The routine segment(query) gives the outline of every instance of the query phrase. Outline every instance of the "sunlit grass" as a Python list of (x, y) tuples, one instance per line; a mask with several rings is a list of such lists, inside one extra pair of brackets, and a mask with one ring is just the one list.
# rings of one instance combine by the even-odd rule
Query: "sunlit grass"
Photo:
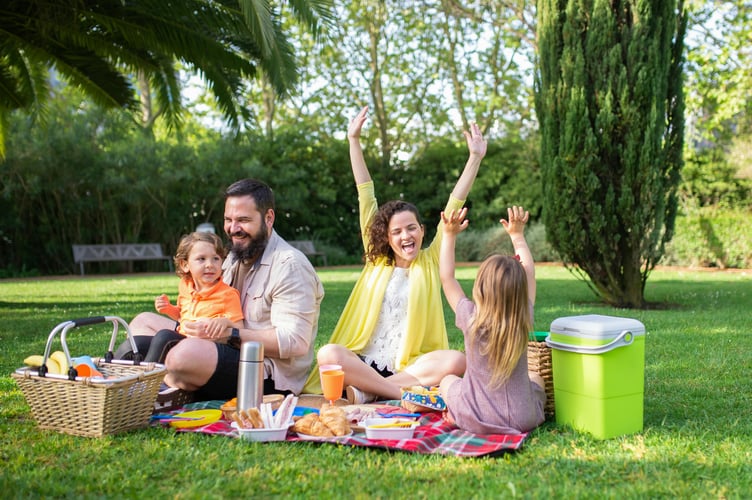
[[(41, 353), (50, 330), (62, 320), (99, 315), (118, 315), (128, 320), (139, 311), (152, 309), (154, 296), (162, 293), (175, 294), (178, 279), (173, 275), (97, 277), (0, 282), (0, 443), (0, 482), (4, 497), (134, 498), (139, 497), (208, 498), (328, 495), (334, 498), (496, 498), (500, 497), (609, 498), (745, 498), (752, 489), (752, 436), (750, 382), (752, 375), (752, 278), (748, 273), (671, 270), (654, 271), (647, 285), (646, 299), (663, 307), (642, 311), (618, 310), (599, 304), (587, 286), (556, 265), (537, 268), (538, 291), (534, 329), (545, 330), (559, 316), (595, 313), (636, 318), (646, 325), (644, 432), (603, 441), (548, 422), (529, 436), (520, 452), (499, 457), (475, 459), (391, 453), (377, 450), (305, 443), (254, 444), (215, 436), (177, 434), (168, 429), (154, 428), (100, 439), (80, 438), (37, 430), (24, 398), (9, 375), (28, 354)], [(358, 267), (320, 270), (327, 294), (323, 304), (317, 346), (326, 342), (358, 274)], [(76, 352), (101, 353), (110, 338), (107, 326), (76, 328), (68, 338)], [(451, 314), (445, 314), (452, 346), (460, 348), (463, 340)], [(477, 267), (471, 266), (457, 270), (464, 288), (469, 294)]]

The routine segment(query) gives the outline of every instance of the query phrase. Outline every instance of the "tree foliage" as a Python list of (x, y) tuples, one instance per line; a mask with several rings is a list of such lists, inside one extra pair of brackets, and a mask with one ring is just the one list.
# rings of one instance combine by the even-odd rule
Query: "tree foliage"
[(687, 42), (687, 147), (685, 152), (686, 164), (682, 189), (683, 206), (689, 210), (699, 207), (749, 206), (749, 194), (752, 189), (752, 109), (752, 44), (752, 2), (745, 0), (721, 1), (715, 0), (691, 1)]
[[(178, 2), (165, 2), (161, 0), (7, 0), (0, 6), (0, 144), (4, 144), (3, 137), (9, 111), (17, 109), (42, 111), (49, 89), (48, 70), (53, 67), (58, 75), (84, 91), (91, 100), (101, 106), (138, 110), (134, 81), (140, 79), (153, 93), (170, 125), (179, 125), (182, 117), (181, 88), (174, 65), (177, 60), (198, 74), (207, 82), (224, 116), (234, 128), (247, 118), (248, 112), (242, 100), (245, 82), (262, 74), (266, 76), (279, 94), (287, 93), (297, 81), (296, 63), (292, 46), (282, 30), (278, 12), (268, 1), (240, 0), (185, 0)], [(317, 32), (320, 22), (328, 20), (330, 0), (309, 1), (289, 0), (290, 9), (308, 29)]]
[[(160, 241), (169, 253), (180, 235), (205, 220), (221, 226), (222, 188), (239, 177), (253, 175), (268, 181), (277, 193), (280, 216), (275, 226), (287, 238), (315, 239), (318, 247), (328, 247), (330, 264), (360, 261), (356, 200), (344, 136), (350, 118), (363, 103), (377, 109), (363, 134), (365, 153), (381, 199), (403, 198), (417, 203), (429, 231), (434, 229), (439, 211), (468, 156), (461, 130), (474, 120), (480, 124), (490, 145), (469, 199), (473, 230), (492, 231), (509, 204), (522, 204), (538, 218), (549, 195), (542, 192), (537, 117), (533, 111), (532, 67), (538, 44), (534, 3), (530, 0), (394, 0), (250, 2), (246, 0), (192, 1), (176, 5), (160, 2), (154, 13), (177, 15), (185, 5), (209, 4), (224, 9), (251, 39), (255, 38), (242, 5), (263, 9), (256, 25), (272, 22), (295, 55), (297, 83), (284, 92), (258, 59), (248, 58), (256, 72), (232, 98), (243, 123), (239, 132), (227, 126), (227, 115), (217, 100), (209, 78), (199, 71), (204, 86), (182, 94), (181, 129), (173, 128), (149, 73), (122, 64), (113, 66), (129, 87), (131, 102), (141, 110), (128, 115), (107, 111), (53, 80), (45, 90), (49, 128), (40, 129), (16, 112), (5, 129), (12, 151), (0, 166), (0, 255), (13, 272), (35, 269), (46, 274), (74, 271), (69, 253), (71, 242)], [(742, 205), (749, 192), (735, 165), (746, 165), (744, 136), (734, 134), (729, 144), (687, 155), (682, 194), (686, 204)], [(720, 16), (719, 43), (731, 38), (735, 59), (744, 66), (743, 16)], [(191, 61), (175, 55), (169, 68), (180, 68), (180, 86), (197, 81)], [(0, 43), (9, 10), (39, 8), (40, 2), (7, 2), (0, 7)], [(729, 64), (707, 81), (706, 95), (715, 82), (732, 81)], [(329, 27), (322, 12), (332, 3), (337, 22)], [(115, 2), (97, 3), (131, 9), (148, 1)], [(27, 71), (39, 70), (42, 83), (47, 83), (46, 65), (27, 65)], [(740, 108), (726, 130), (744, 122), (744, 108)], [(704, 27), (712, 17), (695, 16), (695, 31)], [(62, 7), (71, 9), (91, 3), (75, 0)], [(708, 64), (689, 65), (694, 72), (713, 67)], [(628, 109), (615, 99), (614, 113)], [(689, 99), (690, 106), (702, 106), (703, 99)], [(13, 61), (5, 56), (3, 44), (0, 65)], [(209, 43), (188, 37), (186, 44)], [(735, 0), (723, 4), (746, 5), (747, 1)], [(314, 28), (327, 27), (325, 38)], [(689, 142), (689, 149), (708, 142)], [(584, 199), (582, 189), (571, 195)], [(706, 106), (707, 114), (720, 107)], [(613, 150), (626, 150), (614, 142)]]
[(752, 2), (745, 0), (704, 0), (691, 2), (687, 43), (687, 107), (693, 111), (689, 116), (692, 125), (691, 129), (693, 145), (702, 147), (711, 144), (726, 146), (735, 136), (752, 134), (752, 73), (749, 68), (752, 55)]
[(550, 240), (565, 262), (585, 273), (596, 292), (609, 303), (623, 308), (644, 306), (644, 287), (650, 271), (658, 263), (672, 235), (677, 208), (677, 191), (682, 163), (683, 127), (682, 51), (686, 21), (682, 2), (649, 0), (606, 1), (540, 0), (538, 4), (538, 39), (540, 52), (536, 76), (536, 105), (541, 131), (541, 163), (543, 170), (544, 220)]
[[(262, 136), (249, 133), (241, 141), (187, 128), (183, 140), (144, 137), (137, 125), (123, 113), (88, 105), (76, 92), (69, 92), (65, 99), (52, 99), (49, 111), (50, 128), (44, 130), (35, 126), (28, 116), (16, 113), (10, 121), (9, 135), (15, 144), (0, 167), (0, 251), (3, 268), (32, 271), (43, 274), (75, 272), (70, 245), (81, 243), (160, 242), (168, 253), (173, 252), (180, 237), (203, 222), (211, 222), (221, 231), (224, 205), (223, 188), (241, 177), (258, 177), (270, 183), (278, 197), (278, 214), (275, 227), (285, 238), (341, 241), (344, 248), (357, 241), (358, 221), (349, 208), (357, 205), (355, 189), (340, 189), (340, 179), (350, 175), (346, 144), (311, 141), (303, 127), (278, 130), (278, 141), (268, 141)], [(77, 97), (81, 104), (74, 113), (72, 104)]]

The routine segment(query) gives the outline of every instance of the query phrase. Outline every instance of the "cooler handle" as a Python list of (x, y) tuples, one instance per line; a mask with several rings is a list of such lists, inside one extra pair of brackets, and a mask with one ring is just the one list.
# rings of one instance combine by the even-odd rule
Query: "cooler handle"
[(634, 336), (630, 330), (624, 330), (616, 337), (610, 343), (598, 346), (574, 346), (557, 342), (551, 339), (550, 334), (546, 339), (546, 343), (549, 347), (561, 350), (584, 354), (601, 354), (616, 348), (630, 345), (634, 340)]

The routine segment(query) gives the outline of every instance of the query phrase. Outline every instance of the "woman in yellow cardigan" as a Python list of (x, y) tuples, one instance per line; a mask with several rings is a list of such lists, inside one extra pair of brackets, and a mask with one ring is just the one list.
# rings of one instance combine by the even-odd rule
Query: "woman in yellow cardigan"
[[(356, 283), (328, 344), (317, 352), (318, 365), (337, 364), (343, 367), (348, 400), (354, 404), (365, 403), (377, 398), (400, 399), (400, 387), (415, 385), (437, 385), (445, 375), (453, 374), (460, 376), (465, 372), (465, 357), (461, 352), (449, 350), (442, 305), (438, 263), (442, 231), (438, 230), (429, 247), (421, 249), (425, 232), (415, 205), (402, 201), (391, 201), (378, 208), (373, 182), (366, 166), (360, 142), (360, 134), (369, 109), (365, 106), (352, 121), (348, 130), (352, 170), (359, 197), (360, 224), (365, 254), (365, 267)], [(464, 132), (469, 150), (469, 158), (445, 208), (445, 213), (462, 207), (476, 176), (482, 159), (486, 152), (486, 143), (477, 125), (473, 124), (470, 132)], [(304, 392), (320, 393), (318, 367), (309, 376)]]

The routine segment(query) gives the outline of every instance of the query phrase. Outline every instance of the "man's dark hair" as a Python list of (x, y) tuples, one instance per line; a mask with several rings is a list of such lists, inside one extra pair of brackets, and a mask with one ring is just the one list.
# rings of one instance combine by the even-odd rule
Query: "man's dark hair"
[(225, 199), (230, 197), (251, 196), (254, 200), (259, 213), (264, 214), (270, 209), (275, 211), (275, 201), (272, 189), (266, 184), (260, 181), (251, 178), (247, 178), (235, 182), (228, 187), (225, 192)]

